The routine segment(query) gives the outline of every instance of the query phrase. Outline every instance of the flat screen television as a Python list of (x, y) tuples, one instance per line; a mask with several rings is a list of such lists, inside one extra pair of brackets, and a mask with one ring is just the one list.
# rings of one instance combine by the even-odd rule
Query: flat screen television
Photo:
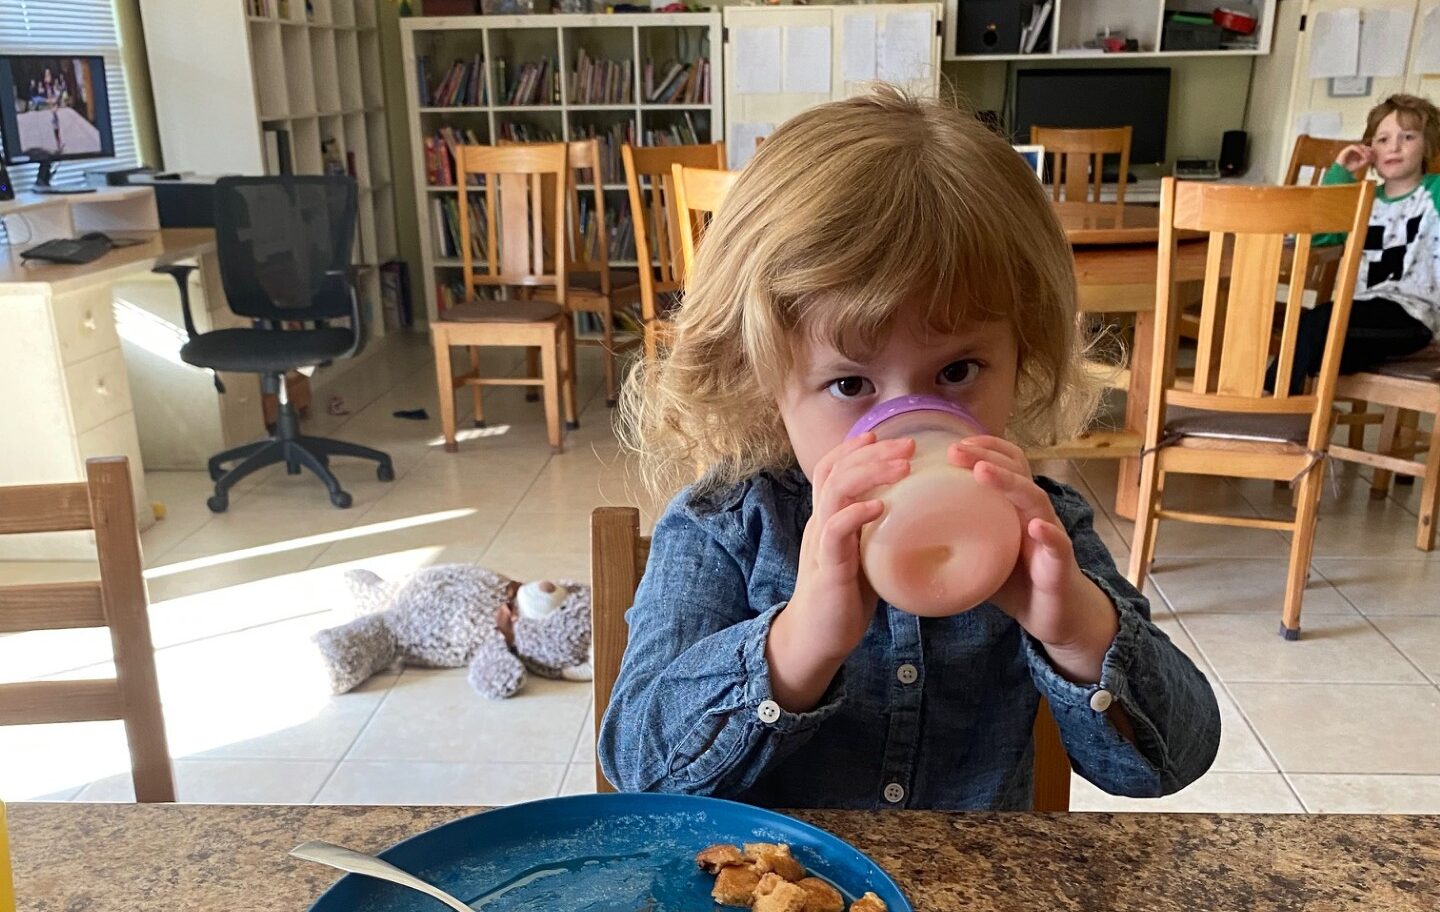
[[(1171, 75), (1169, 68), (1094, 67), (1066, 69), (1050, 68), (1017, 70), (1015, 77), (1011, 122), (1013, 143), (1029, 143), (1031, 126), (1098, 128), (1130, 125), (1132, 129), (1131, 164), (1162, 164), (1166, 162), (1166, 144)], [(1107, 168), (1118, 168), (1118, 161), (1106, 161)]]

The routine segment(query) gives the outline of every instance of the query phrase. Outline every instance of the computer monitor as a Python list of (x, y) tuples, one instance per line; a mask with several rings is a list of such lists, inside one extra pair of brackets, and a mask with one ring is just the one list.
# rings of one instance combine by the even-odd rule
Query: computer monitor
[(51, 186), (55, 162), (76, 159), (113, 157), (114, 147), (103, 57), (52, 54), (48, 55), (0, 55), (0, 141), (4, 148), (4, 160), (9, 165), (36, 163), (40, 165), (34, 188), (37, 192), (66, 192)]
[[(1168, 68), (1093, 67), (1068, 69), (1024, 69), (1016, 71), (1013, 103), (1012, 136), (1015, 143), (1029, 143), (1031, 126), (1098, 128), (1132, 126), (1131, 164), (1163, 164), (1166, 160), (1166, 141), (1171, 74)], [(1106, 161), (1106, 166), (1118, 168), (1118, 161)]]

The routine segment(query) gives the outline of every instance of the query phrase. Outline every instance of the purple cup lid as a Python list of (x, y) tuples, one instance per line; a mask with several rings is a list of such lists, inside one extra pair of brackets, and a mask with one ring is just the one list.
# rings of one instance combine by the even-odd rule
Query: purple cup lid
[(889, 399), (874, 406), (857, 421), (846, 436), (847, 440), (872, 430), (886, 420), (907, 413), (921, 411), (936, 411), (961, 418), (973, 425), (983, 434), (988, 433), (984, 426), (973, 414), (963, 407), (951, 401), (933, 395), (911, 395)]

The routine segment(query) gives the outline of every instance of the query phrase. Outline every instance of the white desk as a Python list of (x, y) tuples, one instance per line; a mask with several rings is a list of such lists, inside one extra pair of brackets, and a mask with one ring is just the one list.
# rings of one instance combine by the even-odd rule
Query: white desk
[[(155, 264), (192, 260), (200, 266), (191, 276), (192, 306), (198, 331), (244, 324), (227, 309), (216, 262), (213, 230), (205, 229), (152, 229), (128, 234), (111, 225), (108, 234), (146, 238), (143, 244), (118, 248), (91, 263), (77, 266), (22, 264), (18, 252), (29, 244), (0, 246), (0, 472), (0, 485), (83, 480), (86, 457), (124, 454), (130, 461), (142, 529), (155, 522), (142, 475), (145, 468), (203, 468), (207, 456), (264, 434), (257, 375), (225, 375), (228, 395), (218, 395), (210, 373), (179, 362), (178, 350), (185, 338), (178, 292), (171, 277), (150, 273)], [(94, 557), (86, 532), (0, 537), (0, 559), (68, 560)], [(118, 201), (127, 207), (138, 205), (133, 197)]]

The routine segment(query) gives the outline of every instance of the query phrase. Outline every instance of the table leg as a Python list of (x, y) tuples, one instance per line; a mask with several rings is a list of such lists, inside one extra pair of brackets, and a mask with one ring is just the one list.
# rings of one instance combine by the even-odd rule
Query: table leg
[[(1125, 413), (1125, 430), (1143, 435), (1145, 415), (1147, 411), (1150, 377), (1154, 359), (1154, 311), (1142, 311), (1135, 314), (1134, 338), (1130, 360), (1130, 374)], [(1119, 460), (1115, 511), (1118, 516), (1133, 521), (1137, 514), (1141, 461), (1137, 454)]]

